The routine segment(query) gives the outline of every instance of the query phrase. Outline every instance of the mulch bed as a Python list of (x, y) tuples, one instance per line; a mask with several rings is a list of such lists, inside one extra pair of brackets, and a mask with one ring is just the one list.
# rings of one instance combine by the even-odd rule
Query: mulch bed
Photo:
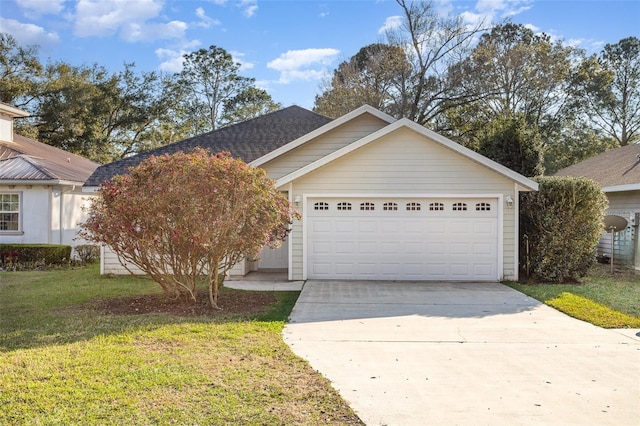
[(210, 305), (207, 291), (201, 291), (196, 294), (196, 302), (184, 298), (176, 299), (167, 298), (164, 294), (143, 295), (99, 300), (92, 303), (92, 308), (106, 313), (118, 315), (134, 315), (155, 313), (178, 316), (209, 316), (232, 315), (253, 315), (263, 313), (277, 301), (275, 293), (268, 291), (247, 291), (233, 290), (222, 288), (218, 298), (218, 305), (221, 309), (214, 309)]

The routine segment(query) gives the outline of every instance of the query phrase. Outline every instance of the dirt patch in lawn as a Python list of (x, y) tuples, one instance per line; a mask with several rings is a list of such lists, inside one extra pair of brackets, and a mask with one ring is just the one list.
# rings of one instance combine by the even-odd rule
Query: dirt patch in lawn
[(266, 291), (247, 291), (226, 289), (222, 288), (218, 300), (218, 306), (222, 309), (213, 309), (210, 304), (207, 291), (197, 292), (196, 302), (185, 298), (171, 299), (162, 294), (141, 295), (100, 300), (92, 302), (92, 308), (106, 313), (120, 315), (134, 315), (154, 313), (178, 316), (201, 316), (238, 315), (252, 315), (264, 313), (269, 307), (276, 303), (277, 299), (274, 292)]

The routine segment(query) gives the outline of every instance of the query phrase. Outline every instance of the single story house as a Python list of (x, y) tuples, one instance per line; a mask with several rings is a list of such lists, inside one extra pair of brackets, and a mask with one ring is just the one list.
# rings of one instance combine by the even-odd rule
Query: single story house
[(29, 116), (27, 112), (0, 102), (0, 243), (29, 243), (62, 244), (76, 246), (85, 242), (76, 239), (80, 223), (86, 220), (86, 213), (81, 208), (86, 204), (88, 196), (82, 190), (82, 186), (90, 175), (98, 168), (99, 164), (82, 157), (16, 134), (13, 130), (13, 118)]
[[(606, 214), (620, 216), (626, 219), (628, 225), (625, 230), (614, 234), (614, 262), (631, 266), (640, 270), (640, 248), (638, 234), (638, 230), (640, 210), (640, 144), (632, 144), (607, 151), (576, 164), (563, 169), (555, 173), (556, 176), (563, 176), (586, 177), (595, 180), (603, 189), (609, 201), (609, 207)], [(602, 230), (604, 234), (598, 246), (598, 255), (611, 258), (611, 235)]]
[[(98, 168), (85, 184), (85, 190), (94, 192), (105, 179), (126, 172), (127, 168), (150, 156), (202, 147), (214, 152), (227, 151), (252, 166), (264, 168), (301, 214), (303, 219), (294, 222), (286, 243), (279, 249), (265, 249), (258, 260), (245, 259), (231, 273), (242, 275), (254, 270), (285, 269), (290, 280), (321, 279), (421, 280), (490, 281), (518, 278), (518, 192), (537, 190), (537, 183), (407, 119), (399, 120), (366, 105), (333, 121), (295, 105), (254, 119), (219, 129)], [(102, 273), (120, 273), (124, 270), (113, 253), (105, 249), (102, 261)]]

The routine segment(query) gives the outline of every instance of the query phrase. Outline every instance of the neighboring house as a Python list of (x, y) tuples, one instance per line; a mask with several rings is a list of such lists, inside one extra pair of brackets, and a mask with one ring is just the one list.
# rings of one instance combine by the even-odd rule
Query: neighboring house
[[(554, 175), (561, 176), (586, 177), (595, 180), (603, 189), (609, 201), (609, 207), (606, 214), (624, 217), (628, 221), (628, 226), (624, 231), (615, 233), (614, 238), (614, 263), (627, 264), (640, 270), (640, 248), (638, 238), (638, 216), (640, 212), (640, 145), (634, 144), (610, 150), (559, 171)], [(604, 256), (611, 257), (611, 235), (604, 234), (598, 246), (598, 256)]]
[[(95, 190), (100, 183), (152, 154), (169, 153), (201, 146), (214, 152), (229, 151), (252, 166), (264, 168), (302, 215), (302, 220), (294, 222), (287, 242), (279, 250), (265, 249), (258, 261), (245, 260), (231, 272), (241, 275), (253, 270), (270, 269), (286, 269), (290, 279), (454, 280), (462, 281), (518, 279), (518, 192), (538, 190), (535, 182), (407, 119), (397, 120), (369, 106), (364, 106), (334, 121), (299, 107), (293, 106), (255, 119), (223, 128), (134, 157), (100, 167), (84, 186), (87, 191)], [(102, 273), (122, 273), (123, 269), (112, 252), (104, 250)]]
[(82, 190), (82, 185), (100, 164), (45, 144), (14, 134), (13, 129), (13, 119), (28, 116), (26, 112), (0, 102), (0, 243), (31, 243), (62, 244), (75, 246), (84, 242), (75, 240), (81, 222), (85, 220), (86, 215), (82, 208), (88, 197)]

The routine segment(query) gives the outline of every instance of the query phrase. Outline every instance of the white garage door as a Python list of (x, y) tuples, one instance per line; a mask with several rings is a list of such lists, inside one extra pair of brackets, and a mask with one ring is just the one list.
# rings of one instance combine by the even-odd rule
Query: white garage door
[(307, 206), (307, 277), (317, 279), (431, 280), (498, 280), (498, 200), (493, 198), (413, 199), (387, 198), (365, 199), (334, 198), (330, 199), (309, 198)]

